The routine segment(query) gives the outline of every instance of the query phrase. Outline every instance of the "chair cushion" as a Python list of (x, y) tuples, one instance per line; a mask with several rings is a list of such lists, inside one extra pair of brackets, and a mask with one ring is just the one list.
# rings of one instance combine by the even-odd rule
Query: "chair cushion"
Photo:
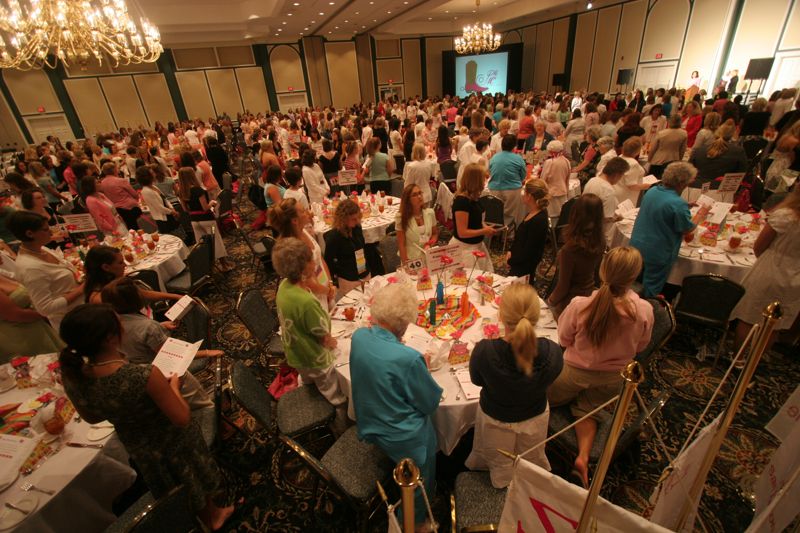
[(105, 528), (105, 533), (122, 533), (127, 532), (130, 528), (134, 519), (149, 505), (153, 504), (155, 500), (150, 492), (147, 492), (135, 502), (106, 529)]
[(505, 500), (506, 490), (493, 487), (488, 472), (461, 472), (455, 479), (454, 492), (456, 515), (456, 531), (460, 532), (462, 528), (493, 524), (499, 524)]
[(165, 286), (168, 291), (181, 293), (185, 293), (189, 291), (191, 287), (191, 276), (189, 270), (187, 269), (182, 272), (168, 281)]
[(352, 426), (335, 442), (322, 458), (321, 462), (337, 482), (342, 490), (350, 497), (360, 502), (365, 503), (377, 492), (376, 481), (384, 481), (391, 473), (393, 465), (386, 455), (375, 445), (367, 443), (358, 439), (356, 426)]
[[(599, 415), (603, 418), (598, 423), (597, 432), (590, 453), (590, 461), (597, 461), (602, 453), (606, 441), (608, 437), (611, 425), (611, 418), (605, 411), (601, 411)], [(550, 435), (554, 434), (570, 424), (575, 420), (568, 406), (560, 406), (555, 408), (551, 407), (548, 425)], [(577, 453), (577, 437), (573, 428), (559, 436), (555, 441), (566, 448), (573, 453)]]
[(276, 335), (270, 339), (268, 347), (268, 353), (274, 355), (284, 355), (285, 353), (284, 347), (280, 336)]
[(281, 396), (277, 405), (277, 425), (280, 432), (290, 436), (295, 435), (325, 424), (332, 420), (335, 414), (335, 408), (319, 392), (314, 385), (305, 385), (298, 388)]

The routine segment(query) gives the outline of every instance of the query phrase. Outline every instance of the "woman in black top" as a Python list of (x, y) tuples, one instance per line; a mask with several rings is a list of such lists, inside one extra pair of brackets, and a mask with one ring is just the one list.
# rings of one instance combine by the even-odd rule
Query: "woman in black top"
[(639, 124), (642, 118), (641, 114), (637, 112), (628, 115), (626, 118), (624, 123), (617, 132), (617, 136), (616, 140), (615, 149), (617, 153), (621, 153), (622, 146), (626, 140), (632, 137), (644, 135), (645, 131)]
[(476, 267), (487, 272), (494, 272), (490, 257), (483, 242), (485, 236), (491, 237), (497, 232), (494, 228), (483, 223), (483, 209), (478, 200), (485, 184), (488, 173), (484, 166), (472, 162), (465, 167), (458, 190), (453, 200), (452, 211), (454, 223), (453, 237), (449, 244), (459, 244), (467, 254), (475, 253), (477, 260)]
[(338, 280), (339, 296), (343, 295), (370, 279), (370, 273), (367, 262), (365, 242), (361, 226), (361, 213), (359, 205), (349, 198), (339, 203), (334, 214), (333, 229), (325, 234), (326, 247), (324, 257), (332, 276)]
[[(341, 167), (341, 156), (334, 150), (332, 141), (325, 139), (322, 142), (322, 148), (323, 152), (318, 156), (318, 161), (322, 171), (328, 183), (335, 182)], [(332, 192), (338, 191), (339, 187), (333, 188), (332, 186)]]
[(767, 108), (767, 101), (763, 98), (757, 98), (753, 103), (749, 111), (745, 114), (741, 123), (741, 128), (739, 133), (740, 139), (747, 137), (762, 137), (769, 124), (769, 120), (771, 115)]
[(388, 155), (389, 137), (387, 130), (385, 126), (385, 119), (382, 117), (377, 117), (375, 121), (373, 131), (373, 136), (377, 137), (381, 140), (381, 144), (380, 151)]
[(216, 200), (210, 201), (208, 192), (200, 186), (194, 169), (190, 167), (181, 167), (178, 173), (179, 183), (179, 198), (184, 210), (189, 212), (192, 227), (196, 242), (200, 243), (203, 236), (214, 234), (214, 256), (219, 262), (218, 268), (224, 272), (232, 270), (236, 266), (227, 259), (227, 253), (219, 231), (216, 226), (216, 221), (213, 209), (216, 205)]
[[(473, 449), (465, 464), (469, 469), (489, 469), (493, 486), (500, 489), (509, 485), (513, 471), (513, 460), (499, 453), (498, 448), (520, 454), (546, 438), (549, 415), (546, 393), (548, 388), (562, 371), (563, 361), (561, 348), (551, 340), (536, 338), (535, 327), (540, 315), (539, 296), (530, 285), (512, 284), (503, 292), (498, 316), (505, 328), (506, 333), (503, 339), (483, 339), (475, 346), (469, 364), (471, 381), (481, 387), (479, 409), (476, 418)], [(550, 466), (542, 446), (525, 457), (548, 471)]]
[(507, 259), (511, 275), (520, 277), (529, 275), (529, 285), (534, 285), (535, 274), (542, 257), (549, 227), (547, 209), (549, 201), (547, 184), (541, 179), (533, 179), (526, 182), (524, 188), (523, 201), (529, 211), (523, 221), (517, 228), (513, 243)]

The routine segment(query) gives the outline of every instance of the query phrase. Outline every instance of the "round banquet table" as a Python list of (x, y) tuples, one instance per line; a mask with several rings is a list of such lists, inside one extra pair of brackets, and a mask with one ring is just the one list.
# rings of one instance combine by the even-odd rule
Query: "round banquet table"
[[(384, 213), (379, 213), (375, 207), (369, 217), (363, 217), (361, 225), (364, 237), (366, 243), (378, 243), (386, 234), (386, 229), (390, 224), (395, 222), (396, 215), (399, 211), (400, 199), (396, 197), (392, 197), (392, 205), (384, 204)], [(326, 232), (331, 230), (332, 226), (324, 221), (322, 217), (315, 215), (314, 228), (315, 236), (323, 251), (325, 248), (324, 236)]]
[[(102, 440), (90, 441), (87, 434), (92, 424), (74, 418), (67, 423), (62, 442), (103, 445), (102, 449), (83, 447), (58, 446), (58, 439), (52, 445), (57, 451), (44, 460), (40, 460), (39, 465), (30, 475), (20, 477), (0, 493), (0, 509), (4, 508), (5, 504), (18, 502), (23, 497), (33, 496), (39, 500), (35, 510), (16, 527), (15, 532), (45, 533), (63, 531), (100, 532), (116, 520), (111, 507), (114, 499), (134, 482), (137, 473), (128, 465), (128, 457), (124, 447), (113, 432)], [(16, 387), (0, 394), (0, 405), (15, 404), (37, 397), (50, 390), (49, 383), (44, 385), (21, 389)], [(44, 364), (56, 360), (55, 353), (31, 357), (32, 364)], [(29, 482), (39, 488), (55, 491), (52, 496), (37, 491), (23, 492), (20, 486)], [(53, 389), (55, 396), (64, 396), (63, 389)]]
[[(695, 237), (691, 245), (682, 242), (678, 257), (669, 275), (667, 282), (676, 285), (681, 285), (683, 280), (686, 276), (699, 274), (714, 274), (723, 276), (739, 284), (755, 262), (756, 258), (752, 248), (759, 232), (751, 230), (742, 235), (742, 243), (738, 249), (733, 251), (727, 247), (728, 234), (719, 239), (716, 246), (708, 246), (700, 242), (700, 235), (706, 230), (700, 225), (695, 231)], [(611, 247), (625, 246), (629, 243), (638, 211), (638, 208), (627, 213), (622, 220), (615, 223)], [(749, 214), (737, 213), (730, 213), (727, 217), (726, 224), (748, 223), (751, 219)]]
[[(468, 363), (453, 366), (446, 362), (441, 368), (432, 372), (434, 379), (444, 391), (443, 398), (433, 416), (433, 421), (437, 436), (439, 449), (448, 455), (454, 450), (460, 439), (474, 425), (479, 399), (466, 399), (456, 378), (452, 371), (468, 367)], [(337, 308), (353, 307), (357, 309), (355, 322), (332, 319), (332, 327), (338, 343), (335, 367), (340, 386), (347, 396), (351, 398), (351, 381), (349, 364), (350, 337), (356, 328), (367, 325), (368, 310), (362, 303), (365, 295), (357, 288), (344, 296), (337, 304)], [(468, 292), (471, 301), (478, 311), (479, 316), (475, 323), (465, 330), (461, 337), (471, 352), (477, 342), (483, 338), (482, 319), (489, 318), (493, 323), (497, 323), (498, 309), (492, 304), (481, 305), (477, 290), (471, 287)], [(558, 342), (556, 323), (545, 302), (540, 299), (541, 315), (536, 327), (536, 335)], [(434, 338), (422, 328), (412, 323), (403, 338), (404, 343), (423, 353), (425, 344)], [(495, 293), (500, 294), (514, 279), (494, 274)], [(387, 276), (378, 276), (370, 283), (373, 288), (385, 285)], [(447, 292), (461, 295), (464, 286), (452, 286), (448, 285)], [(424, 296), (422, 291), (417, 292), (418, 299), (433, 297), (433, 291), (427, 289)], [(355, 421), (352, 400), (348, 405), (348, 416)], [(471, 286), (479, 272), (473, 274)]]
[(180, 238), (172, 235), (160, 235), (160, 239), (153, 253), (126, 267), (126, 273), (134, 272), (140, 270), (152, 270), (156, 272), (158, 276), (160, 286), (157, 290), (166, 291), (165, 283), (172, 278), (184, 270), (185, 266), (184, 261), (189, 253), (188, 249)]

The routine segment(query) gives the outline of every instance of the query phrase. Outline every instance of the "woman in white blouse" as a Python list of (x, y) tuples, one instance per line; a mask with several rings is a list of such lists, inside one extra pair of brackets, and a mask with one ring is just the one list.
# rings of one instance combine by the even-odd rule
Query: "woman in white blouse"
[(306, 150), (302, 155), (302, 176), (308, 192), (308, 198), (311, 203), (322, 203), (324, 198), (330, 195), (330, 186), (327, 181), (321, 168), (316, 162), (316, 153), (312, 150)]
[(403, 265), (410, 260), (423, 257), (424, 250), (434, 245), (438, 239), (438, 229), (433, 209), (424, 207), (423, 194), (419, 186), (415, 184), (405, 186), (401, 199), (400, 210), (396, 216), (395, 223), (397, 234), (398, 252)]
[(167, 233), (173, 230), (177, 227), (177, 221), (178, 213), (164, 197), (159, 189), (153, 185), (155, 178), (153, 170), (147, 166), (141, 166), (136, 171), (136, 178), (138, 183), (142, 185), (141, 196), (144, 202), (148, 207), (150, 215), (157, 225), (159, 232), (163, 233)]
[(68, 262), (52, 251), (44, 247), (52, 238), (48, 220), (39, 214), (26, 211), (19, 211), (9, 216), (8, 227), (21, 243), (16, 262), (20, 281), (27, 289), (32, 303), (37, 312), (47, 318), (57, 332), (61, 321), (68, 311), (82, 302), (83, 290), (83, 283), (78, 283), (76, 269)]
[(405, 164), (403, 171), (404, 189), (411, 185), (417, 185), (422, 192), (424, 205), (428, 205), (432, 198), (430, 183), (432, 175), (432, 163), (426, 160), (426, 146), (418, 142), (413, 145), (412, 152), (412, 161)]

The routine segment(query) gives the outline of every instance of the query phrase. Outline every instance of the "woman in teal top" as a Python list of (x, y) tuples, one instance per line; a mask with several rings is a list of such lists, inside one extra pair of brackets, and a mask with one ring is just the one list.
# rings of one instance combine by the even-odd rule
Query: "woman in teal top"
[(298, 238), (290, 237), (277, 240), (272, 252), (272, 262), (276, 271), (282, 279), (276, 295), (277, 314), (281, 325), (282, 339), (288, 365), (296, 369), (304, 384), (314, 384), (330, 403), (337, 407), (337, 426), (342, 430), (346, 419), (346, 398), (340, 389), (333, 364), (335, 359), (333, 351), (337, 344), (331, 334), (330, 316), (322, 308), (320, 303), (308, 287), (309, 281), (315, 277), (317, 265), (308, 246)]
[(282, 172), (279, 166), (272, 165), (265, 170), (265, 182), (264, 193), (267, 209), (281, 202), (286, 190), (280, 183), (282, 179)]
[(381, 140), (376, 137), (372, 137), (367, 143), (367, 149), (369, 157), (368, 168), (368, 176), (367, 180), (372, 193), (376, 193), (383, 191), (388, 194), (392, 191), (390, 184), (391, 175), (394, 170), (394, 164), (393, 160), (389, 158), (387, 154), (381, 151)]
[[(435, 458), (438, 447), (436, 433), (430, 417), (438, 407), (443, 390), (433, 379), (421, 354), (400, 341), (410, 322), (415, 321), (417, 316), (417, 299), (412, 289), (400, 284), (391, 284), (376, 293), (370, 310), (374, 327), (359, 329), (353, 334), (350, 355), (350, 368), (352, 387), (352, 399), (357, 421), (359, 438), (378, 445), (395, 463), (409, 456), (420, 469), (427, 494), (434, 495)], [(425, 521), (426, 509), (422, 491), (415, 492), (415, 521), (419, 526)]]
[(692, 218), (687, 202), (681, 196), (682, 191), (694, 180), (697, 171), (690, 163), (674, 162), (667, 166), (662, 176), (663, 185), (649, 189), (643, 198), (639, 212), (633, 228), (630, 244), (641, 252), (643, 259), (643, 297), (650, 298), (657, 296), (661, 291), (677, 258), (683, 235), (692, 232), (698, 223), (703, 220), (708, 212), (708, 208), (703, 205)]

